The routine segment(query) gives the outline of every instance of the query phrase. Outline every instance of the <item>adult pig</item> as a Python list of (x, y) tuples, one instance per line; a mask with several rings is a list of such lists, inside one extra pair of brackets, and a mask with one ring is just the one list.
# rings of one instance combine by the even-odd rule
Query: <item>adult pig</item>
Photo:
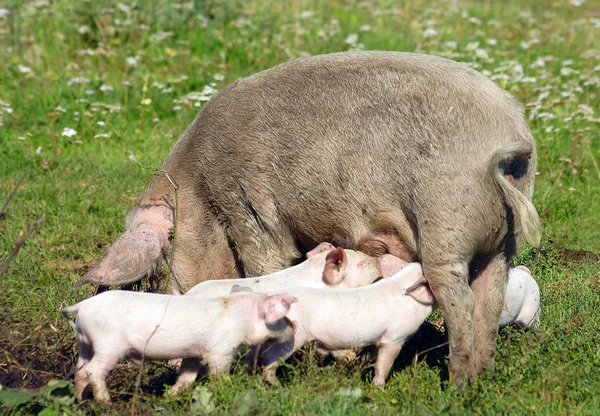
[[(76, 332), (79, 345), (79, 356), (75, 378), (75, 394), (81, 400), (85, 389), (90, 383), (96, 401), (109, 404), (111, 400), (105, 381), (106, 377), (119, 361), (126, 357), (168, 360), (174, 358), (184, 357), (177, 382), (171, 390), (176, 391), (181, 387), (194, 381), (199, 371), (200, 357), (207, 364), (211, 374), (228, 371), (235, 349), (241, 346), (256, 346), (266, 342), (284, 342), (293, 335), (294, 327), (285, 317), (290, 307), (297, 299), (285, 294), (267, 295), (249, 292), (242, 292), (223, 297), (208, 299), (197, 299), (192, 297), (118, 291), (109, 291), (62, 309), (70, 324)], [(76, 323), (68, 316), (76, 313)]]
[(493, 366), (498, 323), (506, 284), (508, 263), (519, 236), (538, 246), (542, 231), (537, 213), (531, 202), (537, 159), (535, 143), (516, 101), (483, 75), (465, 65), (439, 57), (406, 53), (369, 51), (329, 54), (288, 62), (233, 83), (210, 100), (181, 137), (155, 177), (128, 215), (125, 233), (116, 240), (100, 263), (79, 281), (113, 285), (135, 281), (152, 271), (174, 248), (172, 268), (177, 289), (184, 292), (197, 283), (218, 276), (261, 276), (288, 267), (305, 251), (321, 241), (332, 241), (345, 248), (358, 248), (374, 256), (388, 252), (410, 261), (421, 261), (427, 279), (444, 315), (450, 342), (449, 372), (451, 380), (461, 381)]

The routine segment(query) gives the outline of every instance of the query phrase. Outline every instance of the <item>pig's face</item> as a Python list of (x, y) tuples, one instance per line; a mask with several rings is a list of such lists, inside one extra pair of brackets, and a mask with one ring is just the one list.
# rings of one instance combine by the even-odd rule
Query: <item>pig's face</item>
[(268, 296), (259, 294), (255, 294), (259, 299), (256, 305), (256, 313), (253, 319), (254, 323), (246, 337), (248, 345), (259, 345), (265, 343), (281, 343), (287, 341), (292, 338), (295, 332), (295, 325), (286, 316), (292, 304), (298, 301), (298, 299), (290, 295), (284, 293)]
[(334, 288), (353, 288), (365, 286), (370, 284), (382, 277), (381, 270), (376, 259), (361, 252), (338, 248), (329, 252), (326, 258), (326, 262), (323, 274), (323, 279), (328, 286)]

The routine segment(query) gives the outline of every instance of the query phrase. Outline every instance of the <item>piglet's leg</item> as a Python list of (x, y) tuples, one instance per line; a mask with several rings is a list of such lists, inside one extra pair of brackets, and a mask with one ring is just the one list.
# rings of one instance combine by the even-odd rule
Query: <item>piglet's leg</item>
[(404, 343), (404, 340), (395, 342), (383, 344), (379, 345), (375, 368), (375, 375), (373, 379), (373, 382), (375, 386), (383, 387), (389, 374), (393, 364), (401, 349)]
[(221, 374), (223, 373), (228, 374), (233, 360), (233, 354), (212, 354), (206, 358), (206, 363), (208, 366), (209, 374)]
[(277, 384), (276, 373), (280, 360), (285, 360), (291, 356), (297, 349), (294, 344), (294, 340), (288, 340), (287, 342), (272, 345), (263, 352), (261, 356), (261, 364), (265, 366), (262, 373), (265, 381), (273, 385)]
[(118, 356), (96, 353), (87, 365), (86, 370), (95, 400), (102, 404), (111, 404), (111, 399), (105, 381), (108, 374), (116, 365), (119, 360)]
[(198, 359), (194, 358), (186, 358), (181, 361), (181, 365), (179, 371), (178, 377), (176, 383), (169, 389), (168, 394), (173, 394), (177, 392), (182, 388), (194, 382), (199, 372), (200, 368), (200, 363)]
[(83, 344), (80, 344), (79, 349), (79, 356), (77, 364), (77, 368), (75, 374), (75, 395), (78, 400), (83, 400), (83, 394), (85, 389), (89, 384), (89, 380), (86, 367), (92, 357), (92, 352), (89, 347)]
[(350, 349), (345, 349), (347, 350), (337, 350), (331, 351), (332, 356), (334, 357), (336, 361), (343, 363), (350, 363), (356, 359), (357, 355), (357, 354), (354, 350)]

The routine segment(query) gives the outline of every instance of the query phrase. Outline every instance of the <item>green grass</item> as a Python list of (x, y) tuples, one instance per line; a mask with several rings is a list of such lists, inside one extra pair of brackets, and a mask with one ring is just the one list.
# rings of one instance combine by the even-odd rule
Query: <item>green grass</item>
[[(73, 284), (97, 259), (122, 230), (125, 214), (152, 176), (159, 165), (204, 102), (190, 92), (202, 92), (207, 85), (218, 90), (237, 79), (293, 58), (354, 48), (411, 51), (443, 55), (470, 64), (492, 78), (526, 105), (526, 116), (538, 144), (539, 164), (534, 201), (545, 226), (542, 249), (523, 248), (517, 261), (530, 266), (542, 290), (541, 329), (533, 331), (502, 329), (499, 339), (496, 371), (482, 376), (470, 387), (457, 388), (447, 383), (444, 347), (423, 354), (413, 363), (414, 354), (439, 344), (444, 338), (433, 326), (424, 327), (396, 361), (396, 369), (384, 391), (371, 387), (372, 363), (365, 358), (347, 366), (321, 361), (310, 351), (284, 366), (281, 386), (269, 388), (258, 375), (238, 368), (229, 379), (200, 379), (194, 388), (174, 398), (162, 398), (164, 384), (173, 383), (174, 372), (161, 364), (147, 365), (142, 372), (140, 394), (132, 401), (138, 369), (124, 365), (109, 378), (116, 403), (112, 413), (192, 412), (294, 414), (599, 414), (600, 380), (600, 216), (600, 2), (589, 0), (577, 7), (566, 1), (417, 1), (402, 3), (389, 1), (331, 2), (196, 1), (187, 3), (163, 1), (129, 3), (59, 0), (51, 2), (4, 2), (0, 21), (0, 203), (25, 171), (31, 169), (0, 223), (0, 260), (10, 255), (20, 232), (41, 216), (47, 220), (27, 242), (0, 281), (0, 385), (18, 388), (42, 387), (51, 379), (71, 380), (76, 352), (74, 336), (59, 312), (60, 306), (76, 301)], [(90, 402), (76, 403), (71, 399), (72, 385), (54, 384), (13, 406), (1, 401), (11, 412), (100, 412), (100, 408)], [(66, 128), (77, 130), (72, 138), (62, 135)], [(92, 294), (87, 287), (80, 297)]]

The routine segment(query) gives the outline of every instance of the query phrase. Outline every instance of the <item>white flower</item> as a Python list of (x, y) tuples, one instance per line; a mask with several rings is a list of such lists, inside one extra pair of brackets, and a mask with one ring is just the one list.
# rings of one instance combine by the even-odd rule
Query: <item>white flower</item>
[(75, 130), (71, 128), (65, 127), (62, 133), (62, 136), (68, 137), (69, 138), (74, 136), (77, 134), (76, 130)]
[(491, 39), (487, 39), (486, 42), (489, 45), (493, 46), (497, 45), (497, 40), (493, 38), (489, 38)]
[(99, 89), (104, 92), (105, 91), (113, 91), (114, 89), (113, 87), (109, 85), (104, 84), (100, 86)]
[(477, 49), (479, 46), (479, 42), (471, 42), (466, 45), (465, 50), (469, 51), (473, 51)]
[(362, 32), (364, 32), (371, 31), (372, 29), (370, 25), (362, 25), (359, 30)]
[(450, 49), (456, 49), (458, 45), (456, 41), (450, 40), (452, 41), (448, 41), (444, 42), (443, 46)]
[(481, 59), (488, 59), (489, 57), (489, 56), (486, 50), (478, 48), (475, 51), (476, 58), (477, 57)]
[(26, 138), (22, 136), (18, 136), (18, 140), (25, 141), (26, 139)]
[(85, 84), (90, 82), (90, 80), (88, 78), (84, 77), (76, 77), (68, 81), (67, 85), (70, 86), (74, 84)]
[(225, 78), (226, 77), (222, 74), (218, 74), (218, 73), (213, 75), (213, 78), (218, 81), (223, 81)]
[(40, 154), (42, 150), (42, 146), (39, 146), (36, 150), (36, 154)]
[(100, 133), (102, 134), (97, 134), (93, 137), (96, 138), (108, 138), (109, 136), (109, 135), (105, 133)]
[(10, 14), (9, 10), (3, 7), (0, 7), (0, 19), (3, 19)]
[(358, 35), (356, 34), (350, 34), (344, 41), (344, 43), (353, 46), (355, 46), (358, 40)]
[(315, 14), (314, 13), (313, 11), (303, 11), (299, 14), (299, 18), (302, 19), (306, 19), (311, 17)]
[(103, 121), (99, 121), (98, 120), (97, 125), (102, 126), (106, 125), (105, 124), (105, 122)]
[(117, 6), (117, 8), (121, 11), (125, 13), (128, 13), (130, 11), (130, 7), (129, 6), (122, 3), (118, 3)]
[(423, 32), (423, 36), (426, 37), (430, 37), (435, 36), (439, 33), (434, 29), (432, 28), (428, 28)]
[(6, 113), (11, 114), (13, 113), (13, 109), (10, 107), (5, 107), (4, 110)]
[(90, 27), (86, 25), (82, 25), (77, 28), (78, 33), (83, 34), (89, 32), (90, 28)]
[(470, 17), (469, 19), (469, 23), (470, 22), (477, 25), (481, 25), (481, 20), (475, 17)]
[(140, 58), (136, 56), (137, 57), (131, 57), (131, 56), (126, 58), (126, 61), (129, 66), (133, 67), (137, 66), (138, 62)]
[(136, 162), (137, 162), (137, 159), (132, 152), (131, 154), (130, 152), (129, 156), (129, 160)]
[(568, 66), (573, 64), (573, 60), (566, 60), (561, 63), (561, 66)]
[(534, 62), (529, 66), (530, 68), (543, 67), (545, 66), (545, 61), (541, 58), (537, 58), (535, 62)]
[(562, 67), (560, 71), (560, 75), (565, 76), (571, 75), (572, 74), (576, 74), (580, 72), (569, 67)]
[(569, 4), (573, 6), (578, 7), (585, 3), (585, 0), (569, 0)]
[(32, 73), (32, 69), (26, 66), (20, 65), (18, 65), (19, 72), (23, 73), (24, 74), (30, 74)]

